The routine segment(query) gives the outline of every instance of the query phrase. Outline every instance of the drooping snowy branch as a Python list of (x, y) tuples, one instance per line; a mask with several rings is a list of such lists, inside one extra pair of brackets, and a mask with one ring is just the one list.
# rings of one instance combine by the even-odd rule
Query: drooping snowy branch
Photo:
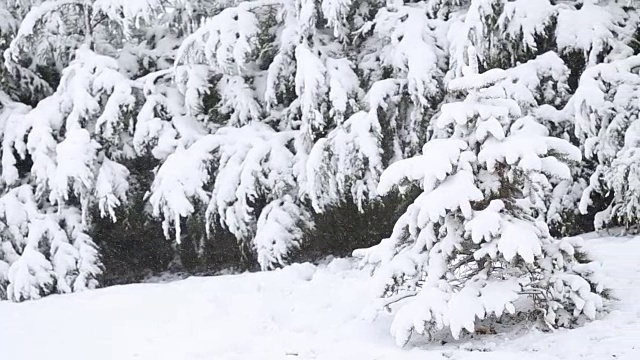
[[(180, 219), (192, 215), (199, 205), (201, 210), (206, 206), (207, 228), (214, 226), (211, 222), (217, 222), (229, 230), (241, 243), (250, 244), (256, 249), (261, 267), (266, 268), (282, 264), (287, 252), (299, 245), (302, 240), (302, 231), (311, 224), (308, 212), (298, 200), (298, 178), (302, 175), (297, 173), (295, 163), (297, 159), (295, 140), (296, 132), (276, 132), (265, 125), (257, 123), (240, 128), (222, 128), (215, 133), (202, 138), (187, 148), (179, 148), (165, 160), (158, 170), (151, 191), (149, 200), (153, 207), (155, 216), (164, 216), (165, 233), (168, 237), (171, 224), (175, 227), (176, 239), (180, 241)], [(277, 228), (282, 237), (273, 242), (267, 230)], [(285, 215), (291, 218), (287, 221)]]

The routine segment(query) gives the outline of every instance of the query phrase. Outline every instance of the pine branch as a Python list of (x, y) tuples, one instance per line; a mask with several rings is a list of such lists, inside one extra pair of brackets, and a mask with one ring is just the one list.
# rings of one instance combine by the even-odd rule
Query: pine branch
[(416, 296), (419, 293), (416, 291), (412, 291), (410, 292), (406, 292), (401, 294), (397, 294), (389, 297), (387, 298), (381, 299), (381, 304), (380, 308), (387, 308), (391, 305), (407, 298)]

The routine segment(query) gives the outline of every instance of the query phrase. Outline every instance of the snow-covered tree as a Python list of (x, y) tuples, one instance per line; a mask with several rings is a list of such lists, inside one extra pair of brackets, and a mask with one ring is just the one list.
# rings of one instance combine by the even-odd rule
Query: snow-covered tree
[[(476, 320), (518, 311), (539, 311), (548, 326), (569, 326), (582, 318), (593, 319), (601, 308), (603, 287), (596, 272), (598, 265), (587, 258), (579, 238), (552, 239), (545, 221), (546, 205), (545, 198), (550, 191), (553, 179), (568, 179), (572, 175), (567, 161), (580, 161), (580, 151), (565, 140), (552, 137), (537, 117), (536, 111), (525, 103), (539, 97), (543, 103), (554, 99), (540, 92), (543, 87), (527, 87), (530, 79), (540, 77), (539, 69), (553, 69), (553, 56), (547, 55), (510, 70), (494, 69), (479, 74), (475, 47), (468, 46), (469, 62), (462, 69), (463, 76), (448, 82), (449, 92), (461, 96), (462, 100), (444, 104), (435, 122), (438, 131), (424, 146), (421, 155), (396, 162), (384, 171), (377, 190), (384, 195), (395, 187), (402, 191), (417, 183), (423, 191), (397, 222), (391, 236), (372, 248), (354, 252), (365, 262), (377, 266), (374, 275), (383, 307), (400, 302), (391, 330), (398, 344), (406, 343), (413, 332), (430, 334), (447, 327), (456, 339), (463, 329), (474, 333)], [(518, 301), (529, 297), (533, 302)]]
[[(180, 241), (180, 218), (190, 216), (197, 211), (205, 211), (210, 222), (218, 223), (231, 232), (243, 244), (248, 244), (256, 251), (260, 265), (265, 268), (283, 264), (288, 252), (299, 246), (306, 231), (312, 228), (311, 213), (306, 200), (306, 162), (314, 141), (345, 120), (359, 108), (358, 101), (362, 91), (346, 46), (352, 26), (345, 19), (357, 17), (361, 3), (346, 4), (328, 1), (318, 4), (308, 1), (286, 0), (241, 2), (225, 7), (184, 40), (178, 50), (172, 75), (178, 92), (164, 81), (166, 74), (160, 74), (145, 87), (146, 101), (139, 115), (134, 138), (137, 151), (148, 151), (164, 162), (159, 169), (149, 197), (155, 214), (164, 216), (166, 230), (171, 222), (176, 226), (176, 239)], [(173, 168), (178, 164), (186, 168), (177, 174)]]
[[(90, 213), (117, 221), (116, 209), (128, 201), (130, 171), (124, 165), (138, 154), (133, 132), (140, 113), (139, 101), (145, 87), (145, 78), (133, 82), (130, 78), (169, 68), (178, 42), (173, 35), (155, 25), (176, 20), (165, 16), (166, 6), (175, 8), (178, 3), (150, 0), (133, 2), (118, 0), (51, 0), (47, 1), (8, 1), (2, 9), (18, 21), (2, 26), (3, 39), (12, 40), (4, 54), (4, 68), (9, 76), (9, 96), (1, 93), (2, 131), (2, 169), (3, 199), (20, 190), (20, 200), (30, 206), (31, 218), (23, 218), (22, 237), (30, 237), (30, 242), (21, 239), (18, 232), (8, 232), (0, 258), (8, 267), (1, 276), (9, 290), (8, 297), (18, 301), (53, 292), (68, 292), (96, 286), (101, 270), (100, 260), (94, 242), (89, 236), (92, 221)], [(66, 249), (67, 259), (63, 261), (56, 260), (58, 245), (54, 245), (54, 225), (56, 221), (68, 234), (68, 243), (77, 248), (76, 254)], [(37, 280), (48, 272), (60, 275), (53, 281)], [(77, 279), (67, 285), (63, 281), (64, 274), (76, 274)], [(47, 218), (48, 228), (37, 225), (36, 218)], [(12, 100), (20, 99), (34, 105), (33, 110)], [(33, 279), (20, 274), (30, 269)], [(29, 249), (40, 252), (40, 256), (31, 256)], [(7, 218), (7, 226), (19, 226)], [(26, 193), (33, 198), (29, 203)], [(21, 271), (11, 270), (21, 266)], [(30, 286), (35, 290), (25, 291)]]
[(634, 51), (632, 47), (635, 41), (634, 37), (640, 20), (637, 10), (631, 1), (599, 0), (586, 0), (573, 4), (557, 4), (557, 25), (555, 33), (558, 53), (567, 55), (571, 52), (576, 52), (583, 56), (585, 65), (591, 66), (606, 60), (613, 60), (630, 56)]
[[(10, 0), (0, 1), (0, 53), (3, 53), (8, 48), (20, 25), (22, 19), (26, 10), (16, 1)], [(11, 78), (4, 66), (0, 66), (0, 90), (4, 90), (6, 92), (10, 89), (15, 92), (15, 87), (12, 87)], [(30, 2), (24, 0), (24, 5), (29, 6)]]
[(354, 202), (362, 211), (365, 204), (377, 197), (376, 187), (382, 169), (393, 162), (414, 154), (419, 150), (419, 144), (426, 140), (429, 118), (444, 94), (442, 83), (446, 66), (446, 22), (434, 15), (453, 5), (446, 2), (424, 2), (404, 5), (399, 3), (379, 8), (374, 18), (363, 23), (358, 32), (358, 39), (361, 43), (361, 53), (358, 57), (357, 66), (368, 89), (362, 108), (314, 144), (307, 165), (307, 179), (306, 190), (316, 211), (322, 212), (347, 200)]
[(15, 18), (11, 11), (11, 9), (6, 2), (5, 0), (0, 3), (0, 50), (3, 50), (7, 48), (9, 44), (19, 25), (19, 21)]
[[(145, 80), (145, 104), (137, 119), (135, 147), (139, 154), (147, 151), (163, 162), (176, 151), (186, 150), (204, 135), (264, 122), (277, 131), (296, 131), (295, 194), (289, 194), (308, 210), (319, 214), (351, 202), (364, 212), (368, 204), (379, 197), (376, 188), (383, 169), (401, 159), (417, 154), (432, 128), (429, 122), (445, 95), (443, 82), (463, 75), (468, 50), (474, 43), (480, 68), (509, 67), (534, 58), (555, 47), (561, 39), (568, 45), (558, 50), (563, 56), (578, 48), (588, 58), (592, 47), (602, 57), (611, 52), (607, 45), (599, 50), (585, 43), (573, 44), (559, 36), (569, 36), (568, 32), (558, 30), (562, 14), (596, 6), (611, 14), (610, 19), (620, 29), (634, 22), (634, 12), (613, 3), (584, 4), (495, 0), (434, 0), (419, 2), (392, 1), (388, 2), (273, 0), (232, 2), (213, 2), (210, 6), (176, 7), (182, 15), (208, 12), (211, 17), (205, 20), (197, 16), (185, 23), (196, 30), (179, 45), (172, 74), (163, 71), (151, 74)], [(553, 132), (566, 133), (570, 123), (554, 108), (537, 108), (542, 102), (561, 108), (569, 96), (569, 71), (557, 56), (548, 55), (542, 59), (552, 65), (511, 72), (516, 84), (505, 84), (518, 103), (542, 125), (555, 128)], [(540, 205), (546, 221), (559, 228), (572, 207), (579, 188), (571, 179), (550, 179), (540, 193)], [(201, 210), (165, 209), (157, 214), (175, 214), (165, 218), (179, 225), (179, 218)], [(626, 37), (615, 32), (608, 40), (619, 48), (628, 47)], [(203, 184), (225, 175), (208, 168)], [(241, 242), (246, 243), (251, 232), (235, 233)], [(219, 195), (205, 188), (207, 201)], [(234, 223), (246, 223), (247, 218), (239, 218)]]
[(0, 198), (0, 213), (2, 238), (0, 252), (0, 295), (14, 301), (37, 299), (51, 293), (63, 293), (95, 288), (98, 284), (97, 278), (102, 272), (97, 250), (92, 240), (87, 234), (87, 227), (83, 224), (80, 212), (74, 207), (63, 207), (55, 211), (40, 209), (30, 186), (23, 185), (9, 191)]
[(640, 56), (636, 56), (590, 67), (581, 76), (578, 88), (567, 108), (575, 118), (577, 134), (584, 145), (585, 156), (595, 161), (597, 165), (590, 179), (589, 186), (585, 189), (580, 205), (580, 210), (585, 213), (589, 210), (593, 193), (611, 194), (611, 201), (607, 208), (596, 216), (596, 229), (613, 221), (629, 226), (636, 223), (640, 217), (640, 169), (639, 165), (640, 133), (640, 106), (638, 94), (640, 90)]
[[(443, 73), (450, 79), (461, 76), (466, 63), (467, 51), (471, 43), (475, 45), (480, 68), (511, 67), (552, 50), (568, 60), (573, 72), (584, 70), (572, 60), (575, 54), (583, 57), (582, 64), (628, 55), (633, 41), (631, 34), (636, 20), (636, 10), (615, 2), (561, 3), (542, 1), (473, 0), (469, 1), (430, 1), (407, 4), (396, 2), (380, 8), (372, 19), (364, 22), (357, 32), (361, 50), (356, 63), (363, 86), (367, 91), (361, 111), (353, 115), (353, 119), (337, 127), (314, 145), (308, 165), (309, 173), (307, 189), (317, 212), (350, 199), (360, 206), (378, 195), (375, 191), (380, 169), (400, 159), (416, 154), (427, 136), (432, 108), (436, 108), (443, 97)], [(573, 181), (564, 181), (561, 188), (556, 189), (555, 223), (563, 217), (568, 221), (566, 210), (575, 207), (575, 195), (584, 184), (575, 187)], [(563, 71), (564, 79), (553, 79), (560, 87), (543, 89), (547, 97), (554, 97), (553, 106), (562, 107), (568, 98), (572, 76)], [(541, 121), (555, 132), (568, 134), (573, 126), (566, 116), (554, 110)], [(584, 31), (574, 27), (571, 18), (581, 16)], [(590, 27), (594, 21), (602, 24), (595, 35)], [(594, 17), (585, 12), (601, 14)]]
[[(20, 104), (5, 106), (2, 118), (2, 181), (5, 191), (0, 199), (7, 202), (4, 226), (8, 229), (0, 259), (9, 265), (7, 275), (10, 299), (19, 300), (35, 298), (50, 292), (65, 292), (95, 287), (100, 270), (100, 261), (92, 239), (86, 234), (89, 223), (88, 214), (90, 206), (96, 205), (103, 216), (109, 216), (115, 221), (115, 210), (126, 198), (129, 170), (118, 162), (133, 153), (125, 140), (129, 126), (126, 119), (135, 102), (130, 81), (121, 74), (115, 59), (95, 54), (85, 45), (76, 51), (75, 59), (63, 72), (59, 87), (55, 93), (41, 101), (32, 109)], [(47, 274), (58, 274), (45, 282)], [(10, 213), (25, 213), (16, 218)]]
[[(425, 120), (433, 113), (443, 95), (442, 82), (446, 68), (446, 23), (442, 18), (461, 2), (433, 2), (403, 5), (380, 2), (351, 2), (286, 0), (241, 2), (234, 6), (229, 6), (214, 16), (182, 43), (177, 55), (174, 76), (180, 94), (154, 96), (158, 104), (172, 104), (177, 106), (162, 105), (169, 114), (163, 122), (149, 111), (145, 121), (139, 121), (140, 139), (146, 138), (147, 129), (157, 129), (154, 137), (166, 144), (165, 151), (155, 150), (162, 159), (183, 141), (185, 150), (194, 142), (174, 125), (176, 117), (187, 118), (191, 124), (201, 123), (200, 130), (222, 135), (230, 127), (248, 128), (244, 134), (256, 134), (254, 122), (264, 122), (277, 131), (293, 134), (288, 142), (294, 146), (294, 192), (287, 194), (308, 218), (309, 211), (322, 212), (348, 201), (356, 204), (361, 211), (377, 196), (375, 189), (382, 169), (390, 163), (418, 151), (420, 143), (426, 139), (428, 124)], [(256, 228), (260, 210), (254, 216), (222, 221), (226, 225), (253, 222), (249, 228)], [(238, 183), (232, 178), (220, 178), (233, 173), (218, 171), (215, 182)], [(231, 225), (230, 230), (243, 242), (247, 242), (255, 231), (237, 233)], [(285, 193), (265, 194), (268, 201), (277, 201)], [(213, 189), (211, 201), (220, 195)], [(193, 211), (183, 212), (174, 209), (173, 213), (189, 214)]]
[(122, 0), (49, 0), (45, 1), (28, 1), (24, 4), (17, 4), (23, 1), (16, 1), (16, 8), (29, 10), (21, 21), (8, 49), (4, 53), (4, 66), (18, 84), (21, 91), (28, 93), (28, 97), (33, 103), (53, 93), (58, 84), (62, 71), (72, 60), (76, 50), (83, 44), (100, 54), (113, 55), (131, 38), (132, 31), (144, 23), (152, 22), (162, 8), (160, 0), (142, 0), (133, 2)]
[(627, 57), (633, 55), (639, 18), (636, 8), (626, 1), (607, 0), (565, 1), (560, 2), (547, 0), (530, 1), (526, 0), (471, 0), (465, 14), (458, 19), (454, 19), (449, 31), (451, 64), (449, 78), (459, 77), (466, 58), (466, 48), (473, 43), (476, 47), (481, 67), (488, 69), (495, 67), (510, 67), (553, 49), (568, 62), (569, 66), (577, 75), (587, 67), (605, 61)]
[[(99, 274), (98, 254), (86, 250), (70, 255), (84, 270), (52, 260), (60, 247), (52, 247), (50, 233), (67, 234), (66, 242), (78, 250), (81, 242), (94, 249), (91, 239), (74, 240), (65, 214), (73, 213), (82, 234), (91, 234), (98, 215), (126, 229), (132, 209), (143, 213), (138, 224), (161, 220), (167, 237), (192, 246), (201, 257), (221, 238), (235, 238), (265, 270), (285, 264), (304, 243), (327, 230), (315, 228), (338, 213), (347, 221), (384, 206), (387, 213), (402, 212), (417, 190), (415, 185), (401, 184), (402, 194), (389, 186), (389, 176), (405, 159), (430, 157), (421, 145), (455, 138), (468, 144), (440, 181), (465, 181), (465, 170), (483, 198), (471, 201), (473, 211), (485, 211), (493, 199), (505, 227), (522, 220), (548, 224), (555, 235), (571, 231), (580, 194), (584, 192), (581, 210), (589, 210), (589, 193), (613, 200), (603, 219), (620, 218), (628, 224), (636, 220), (639, 209), (633, 180), (636, 173), (635, 89), (638, 16), (635, 1), (477, 0), (370, 1), (358, 0), (193, 0), (0, 0), (0, 48), (5, 56), (0, 71), (0, 132), (2, 143), (0, 199), (15, 197), (29, 209), (20, 233), (7, 230), (0, 256), (0, 296), (19, 300), (75, 288), (74, 273)], [(51, 275), (33, 281), (10, 270), (28, 249), (37, 249), (48, 264), (26, 254), (18, 266)], [(517, 140), (528, 146), (540, 160), (524, 152), (489, 161), (505, 150), (498, 145)], [(539, 264), (553, 243), (543, 225), (535, 226), (542, 251), (533, 263)], [(590, 160), (576, 167), (575, 148), (564, 154), (566, 139), (582, 146)], [(434, 231), (452, 226), (452, 220), (433, 222)], [(30, 228), (39, 240), (37, 248), (27, 240)], [(464, 225), (460, 211), (452, 208), (449, 215)], [(159, 233), (160, 221), (150, 226)], [(33, 225), (45, 218), (47, 226)]]
[(310, 214), (299, 200), (298, 174), (296, 165), (298, 152), (295, 142), (298, 131), (276, 132), (266, 125), (257, 123), (239, 128), (225, 127), (210, 135), (203, 136), (187, 148), (180, 144), (158, 169), (149, 198), (155, 215), (164, 217), (165, 233), (168, 237), (172, 223), (175, 229), (175, 238), (179, 242), (181, 238), (180, 219), (193, 215), (196, 210), (206, 210), (207, 228), (212, 228), (215, 222), (228, 229), (241, 243), (248, 244), (256, 251), (262, 269), (284, 264), (287, 257), (304, 239), (304, 231), (312, 229)]
[(477, 51), (480, 67), (487, 69), (495, 67), (510, 67), (515, 65), (519, 62), (528, 60), (549, 50), (554, 38), (553, 30), (557, 19), (557, 8), (548, 0), (533, 1), (521, 0), (512, 1), (502, 0), (471, 0), (465, 14), (458, 19), (454, 19), (449, 31), (451, 64), (449, 74), (449, 78), (460, 77), (466, 62), (467, 48), (473, 44)]

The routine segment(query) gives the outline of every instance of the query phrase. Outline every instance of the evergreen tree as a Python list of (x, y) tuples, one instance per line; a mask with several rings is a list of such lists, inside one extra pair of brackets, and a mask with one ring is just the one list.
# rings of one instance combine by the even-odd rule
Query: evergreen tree
[[(37, 270), (58, 274), (55, 281), (46, 288), (39, 284), (42, 293), (54, 291), (67, 292), (73, 288), (65, 284), (65, 277), (74, 273), (79, 276), (86, 272), (91, 274), (84, 285), (74, 285), (73, 290), (97, 286), (95, 278), (99, 274), (100, 263), (93, 241), (85, 234), (88, 223), (87, 214), (91, 203), (96, 202), (103, 216), (115, 217), (114, 209), (126, 200), (128, 169), (115, 161), (126, 154), (126, 148), (122, 149), (122, 114), (134, 101), (128, 81), (118, 73), (116, 61), (95, 54), (84, 46), (76, 52), (76, 58), (64, 72), (57, 92), (42, 101), (32, 110), (9, 112), (4, 124), (2, 160), (2, 177), (7, 201), (17, 201), (25, 207), (25, 224), (16, 223), (7, 209), (3, 219), (9, 230), (5, 238), (4, 257), (10, 262), (9, 277), (10, 289), (27, 280), (12, 269), (25, 263), (36, 278), (43, 276)], [(38, 297), (36, 291), (18, 293), (14, 290), (13, 299), (20, 300)], [(45, 218), (53, 218), (43, 224), (66, 224), (67, 233), (41, 226)], [(21, 177), (19, 166), (29, 159), (29, 178)], [(63, 241), (76, 247), (75, 253), (53, 244), (57, 241)], [(56, 260), (56, 251), (64, 251), (67, 258), (64, 262)], [(38, 257), (28, 256), (28, 247), (38, 253)], [(23, 231), (11, 231), (13, 226)], [(36, 267), (35, 263), (50, 264)], [(63, 214), (75, 211), (73, 216)], [(19, 285), (26, 288), (31, 284)]]
[[(37, 298), (52, 293), (63, 293), (97, 287), (102, 267), (94, 241), (88, 234), (91, 222), (88, 215), (92, 206), (96, 206), (102, 216), (107, 216), (116, 221), (115, 209), (127, 200), (129, 170), (119, 162), (134, 155), (128, 133), (133, 124), (129, 115), (136, 103), (132, 81), (123, 75), (118, 61), (114, 57), (96, 54), (95, 49), (111, 52), (119, 34), (129, 34), (133, 22), (150, 18), (155, 2), (141, 3), (98, 1), (44, 1), (27, 12), (5, 53), (5, 66), (19, 90), (30, 94), (29, 99), (36, 100), (45, 96), (34, 108), (12, 101), (10, 96), (2, 95), (2, 193), (0, 200), (3, 204), (1, 217), (2, 239), (0, 259), (4, 291), (9, 299), (19, 301)], [(46, 76), (51, 69), (59, 69), (59, 82)]]
[[(375, 278), (385, 307), (402, 300), (391, 329), (398, 344), (406, 343), (413, 332), (431, 334), (448, 326), (455, 339), (463, 329), (474, 333), (476, 320), (518, 311), (541, 311), (543, 320), (550, 326), (569, 326), (582, 317), (593, 319), (602, 307), (602, 284), (592, 275), (598, 264), (588, 260), (578, 238), (551, 239), (545, 220), (545, 198), (552, 186), (552, 179), (567, 179), (572, 175), (566, 161), (580, 161), (580, 152), (567, 141), (550, 137), (547, 129), (541, 125), (534, 107), (523, 106), (523, 100), (539, 98), (541, 87), (528, 88), (525, 83), (545, 72), (553, 77), (552, 57), (544, 56), (509, 70), (493, 69), (480, 74), (474, 46), (469, 46), (469, 63), (462, 69), (464, 76), (449, 81), (448, 88), (452, 95), (461, 96), (462, 100), (444, 104), (435, 122), (440, 131), (424, 145), (422, 155), (396, 162), (384, 171), (378, 189), (382, 194), (398, 186), (401, 190), (417, 182), (423, 191), (396, 224), (392, 235), (373, 248), (354, 252), (365, 262), (376, 266)], [(532, 306), (518, 300), (522, 297), (532, 297)]]
[[(5, 52), (0, 72), (0, 134), (2, 139), (0, 200), (21, 207), (28, 216), (13, 217), (5, 210), (0, 266), (0, 296), (20, 300), (97, 285), (101, 266), (93, 240), (108, 248), (109, 240), (94, 230), (114, 221), (123, 229), (138, 223), (136, 233), (155, 234), (161, 225), (174, 250), (199, 258), (174, 260), (197, 264), (222, 239), (235, 238), (245, 258), (265, 270), (284, 265), (319, 236), (332, 237), (330, 229), (317, 229), (337, 216), (346, 217), (332, 223), (347, 223), (371, 226), (353, 238), (384, 232), (386, 221), (371, 225), (374, 215), (401, 212), (412, 199), (422, 172), (410, 173), (397, 190), (387, 176), (411, 159), (431, 157), (421, 145), (454, 139), (467, 143), (434, 186), (454, 179), (467, 182), (477, 189), (465, 215), (491, 208), (506, 226), (534, 221), (540, 251), (533, 251), (535, 269), (553, 251), (548, 232), (562, 235), (586, 230), (575, 209), (589, 213), (606, 208), (596, 222), (632, 224), (638, 217), (637, 183), (624, 180), (637, 178), (635, 89), (638, 16), (635, 1), (478, 0), (372, 1), (303, 0), (211, 1), (159, 0), (0, 0), (0, 49)], [(512, 157), (500, 158), (506, 144), (520, 139), (532, 152), (513, 152)], [(451, 218), (464, 225), (463, 213), (444, 202)], [(454, 220), (433, 220), (434, 231), (452, 226)], [(579, 146), (588, 159), (580, 159), (566, 141)], [(458, 114), (454, 104), (473, 111)], [(503, 236), (497, 231), (487, 243)]]
[[(427, 124), (424, 120), (434, 110), (442, 96), (441, 84), (446, 64), (444, 37), (445, 20), (425, 15), (428, 8), (435, 14), (451, 5), (433, 3), (410, 6), (374, 3), (325, 1), (319, 6), (313, 2), (297, 1), (243, 3), (223, 10), (183, 42), (178, 52), (174, 74), (180, 93), (171, 103), (184, 103), (185, 109), (170, 110), (174, 117), (181, 112), (205, 132), (217, 134), (229, 127), (253, 127), (246, 135), (262, 129), (267, 137), (273, 130), (291, 133), (291, 138), (281, 145), (291, 148), (293, 176), (289, 192), (282, 193), (273, 188), (260, 192), (259, 200), (238, 198), (256, 214), (232, 219), (244, 213), (236, 211), (220, 217), (220, 222), (245, 243), (252, 241), (254, 231), (235, 231), (235, 224), (242, 224), (255, 229), (263, 207), (285, 195), (290, 196), (301, 214), (326, 211), (349, 202), (356, 203), (360, 211), (377, 196), (375, 188), (383, 167), (416, 151), (419, 143), (426, 138)], [(230, 174), (221, 167), (211, 166), (202, 182), (241, 184), (234, 179), (220, 177)], [(163, 139), (175, 138), (174, 144), (185, 141), (184, 147), (193, 146), (187, 136), (177, 134), (176, 127), (163, 127)], [(167, 215), (181, 213), (167, 204), (156, 208), (172, 222), (179, 226), (179, 216)], [(191, 214), (194, 201), (204, 199), (185, 188), (190, 209), (181, 216)], [(206, 201), (212, 204), (221, 203), (215, 185)], [(266, 168), (281, 167), (267, 162), (278, 160), (270, 156), (261, 166)], [(264, 121), (269, 127), (246, 125)], [(241, 187), (234, 191), (238, 197), (244, 194)], [(215, 99), (214, 106), (207, 106), (208, 99)], [(248, 163), (251, 159), (241, 159), (240, 163)], [(308, 225), (309, 221), (293, 222)]]
[(640, 216), (640, 173), (638, 153), (640, 134), (638, 91), (640, 87), (640, 57), (636, 55), (609, 63), (597, 65), (587, 69), (581, 76), (578, 88), (569, 105), (568, 109), (576, 119), (576, 132), (584, 145), (585, 156), (594, 160), (597, 165), (580, 202), (580, 210), (584, 213), (588, 213), (594, 193), (611, 193), (611, 201), (605, 209), (595, 209), (601, 211), (596, 215), (595, 225), (598, 229), (611, 222), (619, 223), (628, 227), (636, 223)]

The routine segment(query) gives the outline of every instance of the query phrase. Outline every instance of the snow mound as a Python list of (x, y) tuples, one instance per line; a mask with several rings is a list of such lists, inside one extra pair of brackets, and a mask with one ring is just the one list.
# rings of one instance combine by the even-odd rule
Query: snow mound
[(391, 315), (381, 315), (371, 322), (361, 316), (371, 303), (369, 273), (354, 268), (352, 259), (336, 259), (322, 265), (298, 264), (275, 271), (211, 277), (195, 277), (168, 283), (119, 286), (75, 294), (51, 296), (41, 300), (23, 303), (0, 302), (0, 344), (2, 359), (21, 360), (46, 359), (62, 360), (143, 359), (327, 359), (433, 359), (504, 360), (517, 358), (522, 360), (571, 359), (599, 360), (606, 359), (630, 360), (640, 358), (640, 263), (638, 259), (640, 237), (596, 238), (585, 236), (588, 245), (601, 262), (619, 301), (610, 305), (610, 312), (603, 317), (576, 329), (546, 333), (533, 329), (520, 329), (505, 333), (464, 336), (458, 342), (447, 336), (442, 342), (411, 341), (405, 348), (398, 348), (389, 333)]

